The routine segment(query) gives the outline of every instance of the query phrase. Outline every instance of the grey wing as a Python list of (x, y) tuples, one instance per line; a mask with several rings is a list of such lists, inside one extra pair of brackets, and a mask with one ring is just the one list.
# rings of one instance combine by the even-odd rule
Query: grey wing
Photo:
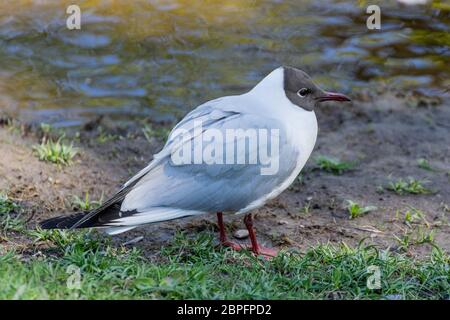
[[(253, 114), (246, 114), (229, 108), (225, 110), (206, 106), (188, 115), (174, 130), (164, 148), (155, 158), (157, 163), (152, 165), (150, 169), (142, 175), (125, 197), (121, 207), (124, 218), (120, 221), (126, 225), (165, 220), (182, 216), (209, 212), (224, 211), (238, 211), (263, 198), (284, 182), (290, 175), (296, 166), (298, 155), (287, 142), (286, 132), (282, 123), (274, 119)], [(174, 152), (190, 143), (189, 147), (193, 153), (199, 142), (194, 142), (196, 136), (192, 134), (192, 139), (183, 141), (176, 132), (176, 128), (183, 128), (193, 133), (196, 128), (193, 122), (202, 118), (202, 134), (213, 128), (223, 135), (223, 141), (212, 140), (208, 142), (202, 141), (201, 151), (216, 149), (220, 143), (223, 150), (230, 150), (230, 143), (234, 144), (235, 155), (234, 162), (228, 163), (224, 153), (223, 157), (224, 163), (175, 164), (172, 158)], [(226, 138), (227, 129), (250, 129), (259, 132), (266, 130), (268, 134), (266, 141), (258, 141), (257, 148), (252, 148), (247, 140), (244, 148), (246, 163), (236, 164), (238, 152), (237, 147), (240, 138), (230, 141)], [(264, 164), (259, 161), (259, 154), (262, 148), (266, 154), (280, 155), (272, 160), (271, 164)], [(277, 171), (272, 174), (263, 174), (263, 169), (271, 166)], [(278, 142), (273, 141), (270, 135), (273, 130), (278, 130)], [(257, 152), (257, 163), (248, 163)]]
[(130, 186), (135, 183), (154, 168), (164, 162), (173, 151), (175, 149), (179, 148), (181, 142), (178, 138), (181, 131), (180, 129), (188, 131), (193, 136), (195, 128), (195, 124), (201, 122), (204, 127), (211, 127), (216, 123), (225, 119), (230, 119), (230, 117), (238, 115), (240, 113), (232, 110), (235, 108), (229, 106), (225, 108), (217, 108), (226, 97), (224, 98), (219, 98), (208, 102), (199, 106), (187, 114), (171, 131), (168, 137), (168, 139), (162, 150), (158, 153), (154, 155), (153, 161), (125, 183), (121, 190)]

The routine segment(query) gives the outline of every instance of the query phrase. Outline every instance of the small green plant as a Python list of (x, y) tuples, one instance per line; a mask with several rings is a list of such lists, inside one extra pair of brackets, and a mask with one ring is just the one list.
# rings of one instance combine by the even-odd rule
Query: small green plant
[(333, 174), (340, 175), (345, 171), (347, 171), (353, 169), (355, 165), (355, 163), (351, 162), (340, 161), (340, 160), (324, 156), (318, 156), (315, 160), (316, 164), (318, 165), (319, 169), (329, 172)]
[(402, 251), (407, 251), (411, 244), (412, 238), (411, 240), (411, 235), (409, 232), (405, 232), (401, 237), (394, 235), (395, 240), (397, 241), (399, 245), (399, 249), (404, 250)]
[(423, 158), (421, 158), (417, 160), (417, 164), (419, 168), (430, 171), (433, 171), (433, 169), (429, 163), (429, 161)]
[(13, 231), (18, 232), (23, 232), (25, 227), (25, 223), (24, 223), (23, 219), (21, 219), (19, 215), (15, 216), (10, 216), (12, 215), (8, 214), (3, 217), (0, 217), (0, 229), (4, 232), (9, 232)]
[(418, 235), (416, 239), (415, 240), (415, 244), (434, 243), (434, 231), (421, 228), (420, 228), (418, 232)]
[(415, 218), (410, 210), (408, 210), (405, 212), (404, 219), (407, 224), (409, 224), (415, 221), (416, 220), (416, 216)]
[(143, 128), (142, 127), (142, 131), (146, 139), (146, 140), (150, 142), (152, 138), (155, 138), (159, 140), (166, 140), (168, 137), (170, 133), (170, 129), (169, 129), (165, 127), (155, 127), (149, 124), (145, 124)]
[(40, 126), (41, 131), (45, 134), (48, 135), (52, 130), (53, 129), (51, 125), (46, 123), (41, 123)]
[(8, 214), (18, 209), (20, 207), (10, 199), (9, 198), (6, 193), (0, 192), (0, 215)]
[(302, 208), (300, 208), (299, 212), (301, 213), (308, 214), (310, 213), (311, 205), (311, 201), (307, 200), (305, 204)]
[[(24, 225), (22, 220), (19, 216), (21, 207), (13, 201), (8, 197), (6, 193), (0, 192), (0, 229), (3, 231), (19, 231), (23, 230), (23, 225)], [(18, 214), (16, 216), (12, 216), (13, 212)]]
[(21, 128), (20, 123), (16, 120), (11, 118), (7, 118), (5, 122), (5, 127), (6, 127), (8, 131), (15, 133), (19, 133), (21, 132)]
[(371, 211), (374, 211), (378, 209), (376, 206), (362, 206), (356, 202), (355, 202), (351, 200), (347, 200), (347, 210), (349, 213), (349, 217), (350, 219), (354, 219), (358, 217)]
[(60, 249), (64, 250), (71, 246), (76, 246), (80, 244), (84, 241), (90, 244), (97, 240), (91, 236), (92, 234), (91, 230), (81, 230), (75, 233), (67, 230), (55, 229), (42, 229), (39, 227), (36, 228), (28, 231), (28, 235), (33, 239), (33, 242), (47, 242), (52, 243)]
[(108, 142), (117, 140), (119, 136), (112, 134), (104, 132), (106, 131), (102, 128), (104, 127), (99, 127), (98, 132), (99, 130), (99, 133), (97, 137), (97, 141), (101, 144)]
[(41, 161), (46, 161), (51, 162), (57, 164), (65, 165), (69, 165), (72, 163), (72, 159), (75, 157), (78, 152), (76, 148), (74, 148), (72, 144), (69, 145), (62, 142), (63, 135), (55, 143), (50, 139), (44, 142), (44, 141), (39, 145), (34, 146), (33, 149)]
[(40, 123), (39, 126), (39, 128), (42, 133), (42, 142), (44, 142), (51, 137), (62, 136), (65, 134), (63, 129), (54, 127), (50, 124), (46, 123)]
[(411, 194), (427, 194), (432, 193), (432, 191), (424, 186), (427, 182), (427, 181), (420, 180), (412, 178), (408, 178), (408, 180), (400, 179), (393, 181), (389, 182), (387, 189), (401, 195), (408, 193)]
[(434, 231), (429, 229), (428, 227), (424, 228), (420, 227), (417, 229), (409, 230), (405, 230), (402, 236), (393, 235), (399, 244), (399, 248), (405, 251), (407, 251), (411, 245), (419, 245), (427, 243), (434, 244)]
[(100, 200), (90, 200), (89, 198), (89, 194), (87, 191), (85, 194), (84, 200), (79, 197), (75, 195), (72, 198), (72, 207), (73, 209), (77, 209), (83, 211), (89, 211), (94, 209), (98, 207), (102, 204), (103, 198), (103, 194)]
[(407, 225), (410, 226), (414, 223), (417, 223), (421, 221), (425, 223), (428, 227), (430, 225), (426, 219), (425, 217), (425, 213), (423, 211), (413, 207), (409, 207), (404, 214), (404, 220)]

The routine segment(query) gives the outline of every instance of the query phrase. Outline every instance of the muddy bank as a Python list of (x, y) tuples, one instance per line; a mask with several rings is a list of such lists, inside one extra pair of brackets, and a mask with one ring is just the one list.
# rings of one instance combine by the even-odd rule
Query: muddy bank
[[(318, 110), (319, 135), (315, 150), (307, 165), (295, 183), (279, 197), (255, 212), (255, 223), (259, 237), (266, 245), (303, 251), (308, 247), (327, 242), (356, 245), (362, 241), (378, 246), (421, 256), (429, 253), (434, 243), (450, 252), (450, 103), (448, 97), (431, 99), (412, 92), (405, 95), (389, 92), (356, 94), (353, 104), (345, 107), (329, 103)], [(44, 135), (39, 126), (21, 123), (20, 119), (6, 121), (7, 115), (0, 115), (3, 120), (0, 129), (0, 190), (4, 190), (23, 206), (28, 228), (34, 228), (38, 222), (61, 213), (74, 211), (71, 201), (74, 195), (82, 198), (87, 191), (91, 199), (106, 199), (128, 178), (145, 165), (164, 143), (161, 133), (171, 124), (152, 124), (159, 130), (152, 130), (149, 142), (139, 126), (111, 124), (107, 119), (100, 119), (80, 128), (65, 130), (66, 139), (73, 142), (79, 151), (71, 166), (60, 166), (39, 160), (33, 152), (33, 146), (39, 143)], [(178, 229), (190, 233), (215, 231), (215, 216), (211, 215), (146, 226), (114, 238), (114, 243), (121, 244), (142, 235), (143, 240), (135, 244), (149, 255), (156, 253), (161, 246), (171, 241), (173, 235)], [(410, 177), (425, 181), (424, 185), (432, 191), (428, 194), (398, 194), (387, 189), (390, 182)], [(354, 169), (336, 175), (319, 169), (314, 160), (319, 154), (355, 163)], [(347, 199), (365, 206), (377, 206), (375, 210), (350, 220), (346, 207)], [(19, 234), (9, 234), (7, 240), (0, 238), (0, 245), (8, 247), (27, 248), (27, 240)], [(242, 216), (229, 215), (225, 218), (230, 232), (243, 227)], [(429, 167), (419, 166), (418, 159), (426, 159)], [(408, 211), (415, 216), (412, 220), (407, 219)], [(50, 133), (59, 136), (63, 132), (57, 131)]]

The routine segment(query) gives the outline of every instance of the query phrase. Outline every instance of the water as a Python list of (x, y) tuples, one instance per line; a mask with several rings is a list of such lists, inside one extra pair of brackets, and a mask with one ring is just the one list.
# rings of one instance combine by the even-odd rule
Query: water
[(419, 91), (428, 95), (440, 95), (450, 87), (450, 1), (436, 1), (426, 6), (404, 7), (393, 1), (378, 2), (382, 11), (382, 31), (366, 29), (365, 1), (287, 1), (265, 0), (242, 1), (234, 0), (210, 1), (201, 0), (95, 1), (79, 1), (82, 12), (82, 31), (67, 30), (65, 9), (71, 2), (58, 1), (30, 0), (25, 1), (3, 1), (0, 5), (0, 106), (31, 121), (51, 123), (56, 126), (68, 126), (79, 125), (100, 114), (104, 114), (117, 121), (142, 119), (147, 117), (157, 121), (174, 121), (195, 106), (207, 100), (224, 95), (242, 93), (275, 67), (286, 64), (300, 67), (310, 73), (323, 86), (351, 94), (363, 88), (378, 90), (385, 86)]

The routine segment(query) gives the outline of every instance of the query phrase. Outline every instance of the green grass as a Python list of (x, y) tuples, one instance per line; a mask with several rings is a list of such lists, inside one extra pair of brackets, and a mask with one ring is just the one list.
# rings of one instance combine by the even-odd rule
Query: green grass
[(417, 164), (419, 168), (429, 171), (433, 171), (434, 170), (429, 163), (429, 161), (423, 158), (421, 158), (417, 160)]
[(168, 137), (170, 133), (170, 128), (158, 126), (158, 127), (150, 125), (151, 124), (145, 124), (143, 128), (142, 127), (142, 131), (147, 141), (149, 142), (153, 139), (151, 138), (157, 138), (155, 139), (160, 140), (164, 141), (167, 140)]
[(8, 214), (13, 211), (18, 209), (20, 207), (10, 199), (6, 193), (2, 192), (0, 192), (0, 215), (3, 215)]
[(108, 142), (115, 141), (119, 139), (119, 136), (114, 134), (108, 133), (102, 128), (104, 127), (99, 127), (98, 132), (97, 141), (98, 143), (103, 144)]
[(0, 191), (0, 233), (4, 235), (8, 232), (14, 231), (19, 232), (24, 230), (24, 223), (20, 216), (22, 210), (20, 206), (9, 198), (6, 193)]
[(423, 223), (427, 226), (430, 226), (430, 223), (426, 220), (426, 216), (424, 212), (421, 210), (413, 207), (409, 207), (404, 213), (404, 223), (411, 227), (413, 223), (414, 224)]
[[(417, 229), (411, 230), (407, 230), (400, 236), (394, 235), (394, 237), (397, 241), (399, 245), (399, 249), (401, 249), (406, 252), (410, 246), (417, 245), (425, 244), (426, 243), (431, 244), (435, 247), (434, 236), (434, 231), (427, 228), (419, 227)], [(450, 277), (450, 273), (448, 276)]]
[(376, 206), (363, 206), (359, 204), (356, 202), (349, 200), (347, 200), (347, 210), (349, 214), (349, 219), (354, 219), (363, 215), (371, 211), (374, 211), (378, 209)]
[(56, 128), (51, 125), (52, 124), (44, 123), (40, 123), (39, 126), (39, 128), (42, 134), (43, 139), (48, 140), (49, 138), (60, 137), (65, 135), (65, 133), (63, 129), (61, 128)]
[(432, 193), (432, 190), (428, 189), (423, 185), (427, 183), (427, 181), (420, 180), (409, 177), (408, 180), (400, 179), (393, 181), (389, 182), (387, 189), (401, 195), (409, 193), (410, 194), (428, 194)]
[(300, 208), (299, 212), (305, 214), (309, 214), (311, 209), (311, 203), (310, 201), (306, 201), (305, 205), (301, 208)]
[(54, 163), (60, 165), (70, 165), (73, 159), (79, 151), (70, 144), (65, 144), (62, 140), (62, 136), (55, 142), (50, 139), (44, 141), (39, 145), (34, 146), (33, 149), (41, 161), (45, 161)]
[[(54, 247), (49, 253), (24, 257), (17, 253), (10, 251), (0, 257), (0, 299), (183, 299), (328, 299), (332, 298), (363, 299), (382, 299), (388, 295), (400, 295), (406, 299), (447, 299), (450, 293), (449, 272), (449, 256), (437, 248), (433, 249), (431, 257), (423, 260), (416, 260), (405, 255), (377, 250), (369, 245), (352, 248), (345, 245), (338, 246), (324, 245), (312, 248), (304, 254), (284, 253), (270, 261), (256, 258), (249, 254), (235, 252), (215, 246), (210, 234), (204, 233), (193, 239), (189, 239), (183, 234), (177, 234), (171, 243), (161, 249), (161, 254), (150, 262), (144, 258), (140, 250), (114, 246), (94, 233), (47, 231), (38, 230), (33, 232), (34, 241), (40, 243), (46, 241)], [(381, 289), (367, 289), (368, 266), (377, 266), (381, 272)], [(79, 279), (79, 286), (73, 285)]]
[(40, 123), (40, 126), (39, 126), (43, 134), (47, 135), (50, 134), (53, 129), (52, 125), (50, 124), (44, 123)]
[(75, 195), (72, 198), (71, 204), (73, 209), (75, 210), (75, 209), (83, 211), (89, 211), (94, 209), (98, 207), (102, 204), (103, 198), (103, 194), (102, 197), (98, 200), (90, 200), (89, 197), (89, 193), (87, 192), (86, 191), (84, 199), (81, 198)]
[(319, 167), (320, 171), (321, 170), (332, 173), (332, 174), (339, 175), (343, 174), (345, 171), (349, 171), (355, 167), (355, 163), (351, 162), (340, 161), (340, 160), (324, 156), (319, 156), (315, 158), (316, 165)]

